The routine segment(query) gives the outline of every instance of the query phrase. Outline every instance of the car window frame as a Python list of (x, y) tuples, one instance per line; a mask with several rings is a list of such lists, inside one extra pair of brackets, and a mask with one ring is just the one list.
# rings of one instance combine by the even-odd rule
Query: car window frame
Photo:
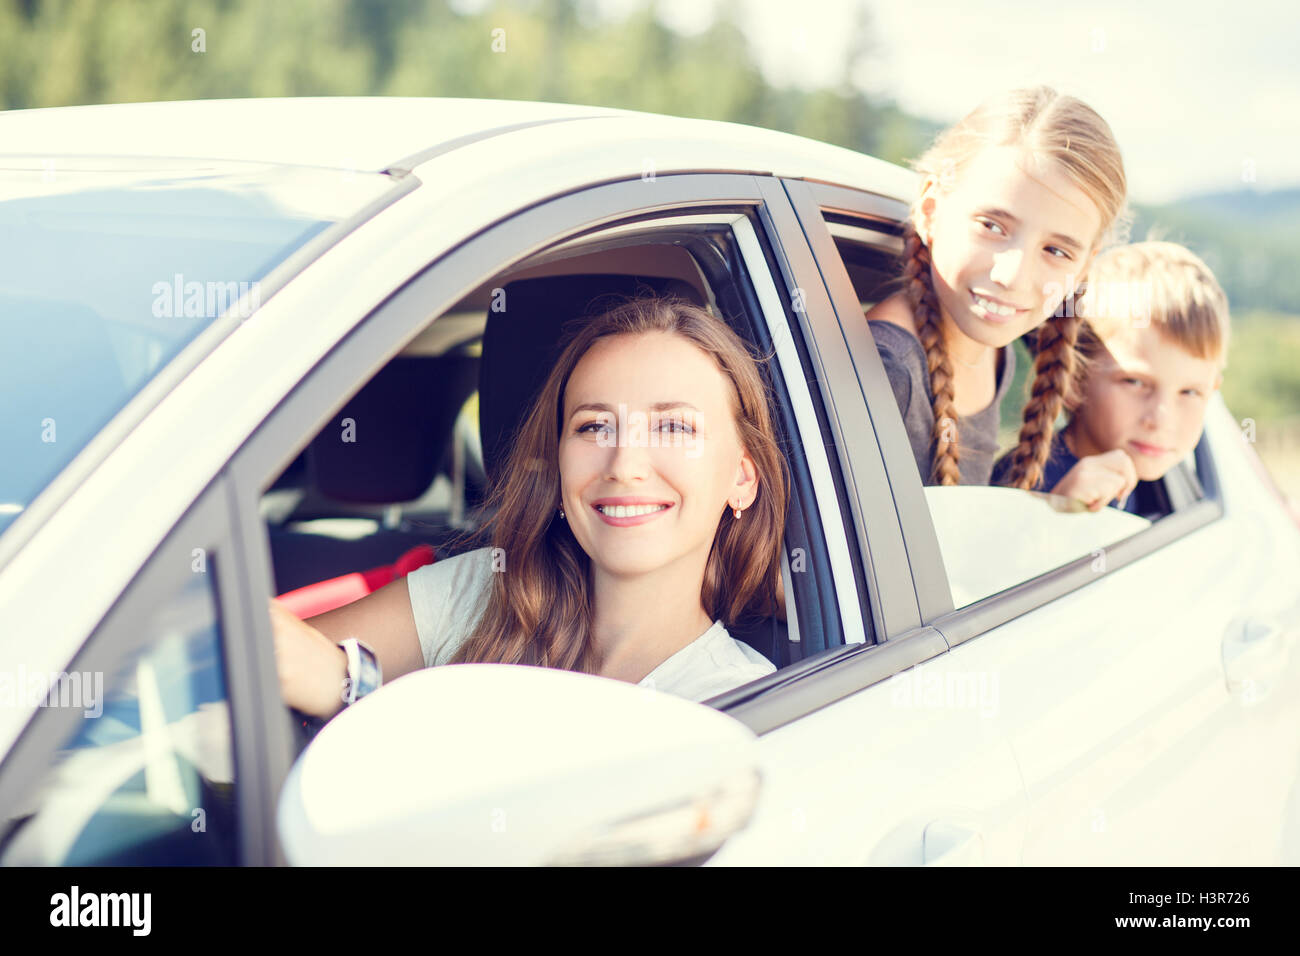
[[(239, 866), (281, 864), (274, 824), (279, 783), (268, 776), (267, 750), (275, 741), (266, 735), (265, 685), (267, 676), (274, 681), (274, 664), (269, 647), (260, 650), (241, 638), (247, 633), (248, 608), (235, 569), (241, 561), (239, 543), (234, 533), (227, 478), (224, 472), (216, 476), (164, 538), (83, 643), (65, 670), (69, 672), (104, 672), (107, 685), (125, 657), (151, 646), (157, 635), (142, 629), (138, 623), (175, 593), (178, 579), (192, 572), (193, 550), (205, 550), (206, 573), (213, 574), (212, 593), (224, 669), (223, 677), (230, 716), (235, 780)], [(82, 715), (79, 708), (40, 708), (36, 711), (0, 764), (0, 818), (5, 819), (44, 780), (51, 754), (76, 735)]]
[[(286, 467), (343, 403), (438, 315), (488, 279), (533, 254), (583, 232), (630, 221), (637, 216), (658, 217), (708, 210), (754, 209), (781, 273), (771, 278), (786, 297), (807, 296), (807, 305), (796, 324), (808, 351), (835, 446), (826, 449), (854, 504), (845, 512), (843, 503), (835, 502), (845, 530), (856, 545), (867, 579), (857, 596), (869, 604), (880, 635), (920, 622), (910, 587), (880, 589), (879, 568), (895, 574), (903, 549), (902, 537), (889, 496), (859, 494), (862, 477), (885, 473), (879, 450), (865, 425), (866, 407), (821, 278), (780, 183), (773, 178), (731, 173), (684, 173), (586, 186), (520, 211), (489, 226), (431, 262), (352, 329), (251, 434), (230, 462), (240, 536), (250, 543), (242, 571), (249, 594), (268, 595), (272, 589), (271, 557), (256, 503), (265, 484)], [(941, 639), (929, 632), (921, 642), (863, 661), (862, 653), (877, 645), (853, 643), (833, 648), (760, 679), (751, 690), (710, 700), (715, 705), (762, 734), (944, 650)], [(867, 500), (885, 518), (874, 521), (868, 537), (858, 499)], [(250, 624), (257, 640), (270, 643), (269, 623), (263, 614)], [(849, 658), (864, 666), (839, 667)]]
[[(1171, 495), (1176, 510), (1145, 529), (1104, 548), (1105, 571), (1094, 570), (1095, 554), (1089, 554), (964, 607), (956, 609), (918, 471), (897, 406), (865, 321), (856, 321), (845, 331), (859, 368), (874, 381), (862, 383), (871, 405), (885, 410), (872, 421), (880, 423), (880, 439), (886, 458), (901, 473), (910, 471), (914, 481), (899, 489), (908, 497), (900, 507), (917, 595), (923, 606), (924, 620), (942, 634), (952, 648), (1119, 570), (1224, 516), (1222, 495), (1207, 435), (1203, 432), (1194, 452), (1196, 475), (1182, 463)], [(861, 316), (857, 298), (823, 212), (856, 219), (884, 233), (898, 235), (908, 207), (900, 201), (831, 183), (789, 183), (791, 200), (820, 262), (841, 315)], [(1203, 497), (1188, 501), (1199, 485)]]
[[(829, 538), (823, 533), (831, 518), (838, 527), (845, 490), (823, 447), (810, 456), (805, 442), (790, 440), (810, 430), (826, 433), (826, 417), (807, 385), (806, 356), (787, 325), (792, 306), (771, 278), (772, 250), (759, 234), (752, 210), (699, 213), (681, 210), (650, 218), (638, 216), (630, 222), (582, 233), (545, 250), (541, 256), (596, 252), (630, 246), (641, 248), (654, 245), (679, 248), (691, 257), (702, 281), (707, 285), (714, 308), (762, 354), (774, 354), (780, 374), (770, 384), (782, 400), (774, 410), (778, 439), (792, 446), (786, 453), (793, 480), (790, 490), (790, 511), (798, 510), (797, 524), (804, 527), (813, 568), (824, 568), (837, 583), (852, 579), (852, 588), (818, 587), (811, 593), (793, 583), (789, 551), (782, 553), (782, 576), (785, 588), (789, 641), (800, 644), (801, 657), (785, 665), (780, 672), (821, 651), (805, 652), (799, 619), (816, 609), (838, 639), (833, 648), (844, 646), (843, 637), (870, 623), (860, 616), (862, 566), (846, 538)], [(705, 701), (712, 706), (724, 706), (762, 692), (773, 680), (764, 678)], [(858, 601), (841, 598), (841, 592), (858, 595)], [(794, 517), (787, 512), (787, 533)], [(523, 263), (523, 272), (530, 268), (531, 259)], [(809, 502), (800, 490), (812, 493)]]

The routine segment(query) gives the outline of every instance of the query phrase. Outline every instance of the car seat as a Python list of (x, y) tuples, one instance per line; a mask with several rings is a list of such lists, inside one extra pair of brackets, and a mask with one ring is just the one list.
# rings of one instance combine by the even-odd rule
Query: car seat
[[(392, 360), (337, 413), (305, 450), (305, 478), (309, 490), (332, 501), (364, 506), (391, 504), (418, 499), (432, 484), (459, 412), (475, 386), (478, 369), (477, 356), (455, 354), (433, 357), (398, 357)], [(434, 550), (456, 532), (385, 527), (361, 538), (349, 539), (272, 526), (268, 529), (276, 587), (287, 604), (318, 614), (359, 598), (434, 558)], [(344, 441), (343, 421), (353, 420), (352, 441)]]

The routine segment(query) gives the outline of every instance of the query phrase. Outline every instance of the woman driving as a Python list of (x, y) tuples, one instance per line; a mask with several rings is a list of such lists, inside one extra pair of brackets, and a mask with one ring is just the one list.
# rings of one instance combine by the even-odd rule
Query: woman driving
[(272, 599), (271, 614), (282, 694), (289, 706), (326, 720), (362, 693), (422, 666), (472, 662), (500, 662), (569, 669), (639, 684), (699, 701), (774, 671), (764, 656), (729, 635), (724, 622), (780, 613), (780, 558), (788, 491), (785, 462), (775, 440), (767, 390), (752, 354), (738, 334), (706, 310), (677, 299), (646, 298), (629, 301), (592, 320), (580, 320), (511, 444), (505, 471), (485, 503), (487, 546), (427, 565), (354, 603), (302, 621)]

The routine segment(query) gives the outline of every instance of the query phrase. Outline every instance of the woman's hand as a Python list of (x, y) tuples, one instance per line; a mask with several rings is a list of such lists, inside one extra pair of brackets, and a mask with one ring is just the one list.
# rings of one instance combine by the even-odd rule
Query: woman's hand
[(1122, 505), (1128, 495), (1132, 493), (1138, 481), (1133, 461), (1123, 449), (1115, 449), (1105, 453), (1082, 458), (1065, 474), (1051, 491), (1055, 494), (1064, 495), (1083, 501), (1093, 513), (1099, 511), (1113, 499), (1119, 498)]
[(327, 719), (342, 709), (347, 671), (346, 652), (314, 627), (300, 619), (272, 597), (269, 603), (277, 666), (282, 696), (286, 704), (306, 714)]

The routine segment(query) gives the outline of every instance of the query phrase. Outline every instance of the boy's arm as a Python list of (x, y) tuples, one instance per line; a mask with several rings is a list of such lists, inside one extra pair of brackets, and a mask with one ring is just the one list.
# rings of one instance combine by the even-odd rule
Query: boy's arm
[(1133, 461), (1123, 449), (1115, 449), (1106, 453), (1083, 457), (1063, 476), (1051, 490), (1055, 494), (1065, 495), (1083, 501), (1090, 511), (1097, 512), (1113, 499), (1119, 498), (1122, 504), (1135, 488), (1138, 480)]

